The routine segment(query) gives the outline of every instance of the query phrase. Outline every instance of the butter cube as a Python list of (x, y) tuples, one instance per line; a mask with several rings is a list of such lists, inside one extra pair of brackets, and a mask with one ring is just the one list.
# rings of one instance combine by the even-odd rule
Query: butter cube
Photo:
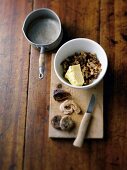
[(78, 86), (82, 86), (84, 82), (84, 80), (81, 70), (80, 64), (77, 65), (69, 66), (69, 68), (66, 73), (65, 76), (66, 80), (67, 78), (69, 82), (73, 85)]

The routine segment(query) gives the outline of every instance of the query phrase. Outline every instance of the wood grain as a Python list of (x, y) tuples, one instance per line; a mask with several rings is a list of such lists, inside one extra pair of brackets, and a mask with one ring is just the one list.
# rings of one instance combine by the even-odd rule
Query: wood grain
[(109, 61), (109, 65), (107, 75), (105, 78), (105, 106), (104, 111), (105, 109), (105, 134), (106, 140), (102, 144), (102, 148), (106, 154), (102, 154), (101, 160), (104, 164), (105, 169), (116, 169), (116, 170), (120, 169), (125, 170), (127, 166), (126, 159), (127, 161), (127, 135), (126, 130), (127, 118), (126, 110), (127, 88), (127, 78), (126, 74), (127, 70), (127, 61), (124, 56), (127, 52), (127, 42), (125, 37), (124, 39), (124, 35), (127, 35), (127, 26), (126, 22), (127, 18), (126, 12), (127, 6), (127, 1), (121, 1), (120, 4), (118, 0), (114, 1), (106, 1), (106, 0), (101, 3), (101, 20), (100, 43), (105, 49), (107, 53)]
[[(91, 122), (86, 134), (85, 138), (92, 138), (96, 139), (99, 138), (103, 138), (103, 81), (96, 86), (91, 89), (86, 90), (71, 88), (67, 86), (60, 82), (60, 81), (57, 77), (54, 70), (54, 64), (53, 66), (54, 60), (54, 56), (55, 54), (52, 55), (51, 66), (51, 74), (50, 93), (50, 102), (49, 121), (49, 137), (54, 138), (75, 138), (77, 135), (78, 129), (84, 114), (86, 112), (88, 105), (89, 102), (92, 95), (93, 93), (96, 97), (96, 104), (94, 110), (93, 114), (92, 112), (92, 117)], [(70, 115), (75, 122), (76, 123), (76, 127), (71, 131), (69, 132), (65, 131), (61, 131), (52, 127), (51, 122), (52, 117), (58, 114), (63, 115), (60, 111), (60, 109), (59, 108), (61, 103), (54, 100), (53, 95), (53, 93), (57, 86), (57, 85), (61, 83), (62, 85), (62, 89), (68, 92), (72, 95), (72, 99), (79, 105), (82, 111), (82, 114), (78, 114), (72, 113), (74, 114)]]
[[(127, 115), (126, 110), (127, 88), (127, 61), (126, 57), (127, 51), (127, 0), (113, 0), (71, 0), (67, 1), (63, 0), (16, 0), (5, 0), (0, 2), (0, 35), (0, 170), (64, 170), (103, 170), (126, 170), (127, 166)], [(85, 37), (90, 38), (100, 43), (104, 48), (108, 56), (109, 64), (108, 71), (104, 80), (104, 140), (86, 140), (83, 148), (79, 149), (72, 146), (73, 140), (67, 140), (63, 139), (59, 140), (52, 140), (48, 138), (48, 129), (50, 82), (51, 53), (46, 53), (46, 70), (47, 74), (44, 80), (40, 81), (38, 79), (38, 64), (39, 52), (35, 49), (32, 48), (22, 35), (21, 27), (25, 16), (33, 9), (41, 8), (42, 7), (48, 7), (55, 11), (61, 19), (64, 32), (64, 37), (62, 43), (70, 39), (78, 37)]]
[[(98, 146), (96, 142), (91, 145), (91, 142), (87, 141), (84, 146), (81, 150), (76, 148), (72, 146), (73, 140), (52, 140), (48, 138), (48, 112), (47, 108), (49, 105), (49, 94), (50, 74), (51, 54), (47, 54), (46, 61), (46, 67), (47, 73), (46, 77), (42, 81), (38, 81), (38, 60), (39, 52), (32, 48), (30, 64), (29, 88), (28, 95), (27, 123), (26, 131), (25, 150), (25, 156), (24, 169), (27, 170), (41, 170), (39, 169), (50, 170), (73, 169), (83, 170), (84, 169), (90, 169), (91, 164), (90, 163), (91, 152), (94, 152), (93, 156), (97, 154), (96, 149), (98, 152)], [(74, 0), (66, 1), (62, 0), (60, 1), (56, 0), (52, 1), (42, 1), (36, 0), (33, 5), (35, 9), (41, 7), (46, 7), (50, 8), (56, 12), (59, 16), (63, 24), (64, 30), (67, 34), (66, 39), (77, 37), (84, 37), (91, 38), (95, 40), (99, 41), (99, 33), (98, 29), (99, 25), (99, 1), (93, 1), (86, 0), (84, 1), (80, 0), (72, 1)]]
[(31, 2), (26, 2), (28, 1), (22, 0), (23, 1), (18, 0), (13, 3), (10, 1), (6, 0), (0, 2), (0, 12), (1, 10), (0, 19), (0, 170), (7, 170), (22, 169), (23, 157), (24, 141), (25, 125), (25, 121), (27, 102), (27, 86), (28, 80), (29, 58), (29, 46), (24, 40), (21, 30), (22, 24), (24, 19), (26, 15), (31, 9)]

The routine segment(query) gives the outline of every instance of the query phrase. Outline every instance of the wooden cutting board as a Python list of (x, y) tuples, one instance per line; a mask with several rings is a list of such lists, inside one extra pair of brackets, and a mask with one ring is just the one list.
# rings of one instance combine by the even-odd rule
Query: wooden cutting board
[[(54, 58), (54, 54), (53, 53), (51, 64), (51, 73), (50, 92), (50, 102), (49, 121), (49, 137), (54, 138), (75, 138), (77, 134), (80, 123), (84, 113), (85, 113), (86, 110), (90, 100), (92, 94), (95, 94), (96, 98), (96, 103), (91, 121), (88, 128), (87, 133), (85, 138), (103, 138), (103, 81), (99, 83), (96, 87), (86, 90), (77, 89), (69, 87), (65, 85), (60, 82), (56, 75), (54, 71), (54, 66), (53, 62)], [(62, 89), (70, 93), (75, 102), (79, 105), (82, 110), (83, 113), (79, 115), (78, 115), (74, 113), (71, 115), (70, 115), (75, 122), (76, 122), (76, 126), (72, 131), (68, 132), (55, 129), (52, 127), (51, 122), (52, 117), (59, 114), (62, 115), (63, 115), (60, 111), (59, 109), (60, 103), (54, 100), (53, 96), (53, 92), (56, 88), (59, 83), (61, 83), (62, 85)]]

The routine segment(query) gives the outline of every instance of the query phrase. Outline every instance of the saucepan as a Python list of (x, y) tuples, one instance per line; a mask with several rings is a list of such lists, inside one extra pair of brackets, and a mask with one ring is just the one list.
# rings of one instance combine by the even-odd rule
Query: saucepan
[(49, 51), (55, 49), (60, 43), (62, 39), (63, 34), (60, 20), (58, 16), (55, 12), (50, 9), (46, 8), (41, 8), (36, 10), (35, 10), (28, 14), (23, 24), (22, 30), (25, 37), (29, 42), (33, 46), (40, 50), (39, 63), (39, 78), (42, 79), (44, 78), (45, 68), (45, 54), (44, 56), (45, 51)]

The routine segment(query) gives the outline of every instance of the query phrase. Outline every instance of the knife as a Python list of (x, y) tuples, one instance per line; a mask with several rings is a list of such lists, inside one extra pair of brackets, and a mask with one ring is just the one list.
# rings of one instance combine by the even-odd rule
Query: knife
[(95, 103), (95, 96), (96, 95), (92, 94), (89, 104), (87, 110), (84, 115), (81, 121), (78, 132), (77, 136), (73, 144), (73, 145), (77, 147), (81, 147), (83, 144), (84, 138), (86, 134), (89, 123), (91, 118)]

